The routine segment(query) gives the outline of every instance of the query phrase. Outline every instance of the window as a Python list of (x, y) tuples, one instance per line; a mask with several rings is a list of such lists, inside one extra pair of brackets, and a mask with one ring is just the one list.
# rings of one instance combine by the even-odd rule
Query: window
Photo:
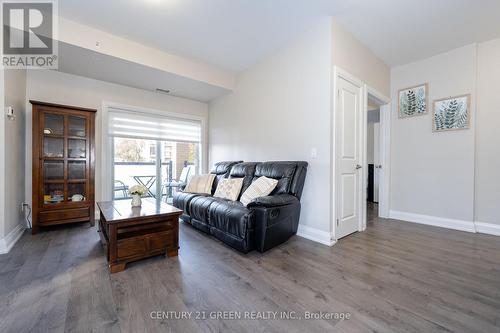
[(155, 144), (150, 144), (149, 151), (149, 158), (152, 160), (154, 160), (156, 156), (156, 144), (154, 143)]
[(172, 118), (154, 114), (150, 114), (112, 109), (108, 109), (108, 133), (112, 142), (112, 170), (113, 180), (112, 195), (113, 199), (124, 199), (129, 198), (128, 187), (139, 184), (146, 186), (149, 190), (146, 196), (160, 198), (165, 201), (171, 202), (173, 194), (186, 179), (180, 179), (181, 175), (185, 178), (186, 174), (183, 170), (189, 170), (188, 176), (192, 176), (200, 170), (201, 122), (185, 119)]

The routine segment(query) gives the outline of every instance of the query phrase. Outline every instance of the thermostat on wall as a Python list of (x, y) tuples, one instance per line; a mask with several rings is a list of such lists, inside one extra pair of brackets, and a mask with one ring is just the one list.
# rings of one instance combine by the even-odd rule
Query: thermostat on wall
[(14, 110), (12, 106), (8, 106), (6, 112), (7, 117), (10, 121), (11, 120), (15, 119)]

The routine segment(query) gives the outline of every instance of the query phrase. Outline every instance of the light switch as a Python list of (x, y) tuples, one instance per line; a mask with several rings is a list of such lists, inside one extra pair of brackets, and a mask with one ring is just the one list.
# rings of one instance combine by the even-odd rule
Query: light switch
[(311, 147), (311, 157), (312, 159), (316, 159), (317, 157), (317, 148), (313, 147), (312, 149)]

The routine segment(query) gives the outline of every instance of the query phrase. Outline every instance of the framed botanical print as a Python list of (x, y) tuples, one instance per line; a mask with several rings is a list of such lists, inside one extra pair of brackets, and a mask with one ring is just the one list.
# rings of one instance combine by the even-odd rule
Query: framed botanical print
[(445, 98), (433, 101), (433, 131), (437, 132), (444, 131), (464, 129), (468, 129), (470, 126), (470, 94), (469, 94)]
[(424, 83), (419, 85), (399, 90), (398, 95), (398, 113), (400, 118), (404, 118), (427, 114), (428, 110), (428, 84)]

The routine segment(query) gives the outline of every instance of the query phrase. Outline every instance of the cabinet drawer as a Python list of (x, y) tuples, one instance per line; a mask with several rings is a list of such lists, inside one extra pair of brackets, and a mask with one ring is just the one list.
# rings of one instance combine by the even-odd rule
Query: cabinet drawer
[(143, 256), (151, 253), (157, 251), (165, 250), (169, 247), (174, 247), (175, 245), (173, 243), (174, 240), (172, 231), (166, 231), (162, 232), (135, 237), (128, 238), (119, 240), (117, 246), (117, 255), (118, 259), (122, 259), (126, 258), (133, 257)]
[(72, 209), (59, 210), (39, 212), (39, 222), (41, 223), (59, 221), (74, 219), (81, 219), (90, 217), (90, 212), (88, 207), (84, 208)]

